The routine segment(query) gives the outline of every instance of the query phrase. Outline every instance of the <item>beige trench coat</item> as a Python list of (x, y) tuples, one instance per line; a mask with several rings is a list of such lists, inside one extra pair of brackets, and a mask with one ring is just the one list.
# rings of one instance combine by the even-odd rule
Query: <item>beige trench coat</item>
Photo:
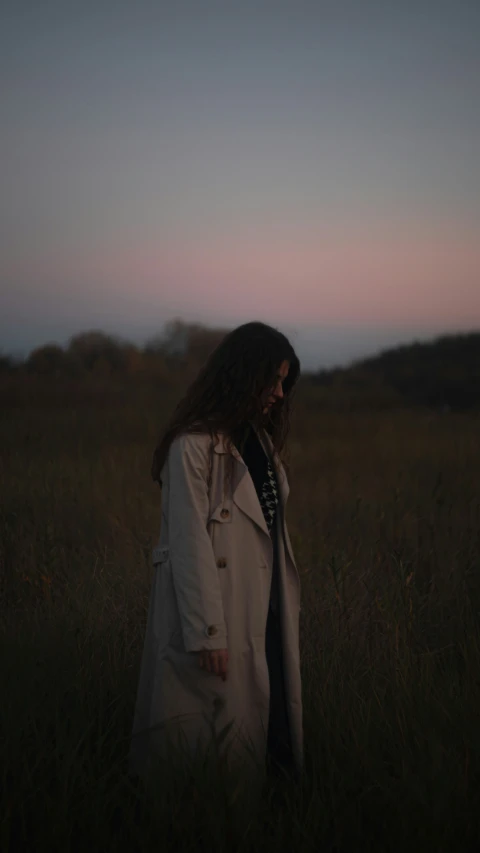
[[(180, 735), (190, 751), (232, 722), (221, 748), (225, 753), (249, 757), (241, 743), (248, 742), (257, 767), (265, 767), (270, 691), (265, 642), (273, 559), (273, 545), (249, 470), (236, 448), (232, 449), (235, 465), (230, 494), (224, 494), (224, 475), (228, 452), (221, 433), (214, 449), (211, 487), (207, 488), (210, 440), (209, 434), (182, 434), (172, 442), (162, 473), (162, 519), (159, 543), (152, 554), (155, 570), (151, 593), (134, 720), (130, 759), (131, 768), (142, 776), (153, 754), (164, 755), (166, 733)], [(277, 524), (280, 600), (286, 697), (296, 771), (303, 770), (302, 698), (299, 647), (300, 582), (285, 520), (285, 505), (290, 491), (283, 465), (279, 479), (280, 504)], [(227, 681), (200, 667), (197, 653), (200, 649), (229, 649)], [(259, 436), (268, 452), (273, 450), (270, 437), (263, 429)]]

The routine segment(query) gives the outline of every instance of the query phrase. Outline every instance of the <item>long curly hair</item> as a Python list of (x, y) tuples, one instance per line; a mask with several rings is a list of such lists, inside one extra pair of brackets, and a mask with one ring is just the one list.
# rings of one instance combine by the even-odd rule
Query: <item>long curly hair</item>
[[(211, 438), (208, 484), (212, 483), (213, 443), (219, 432), (224, 433), (226, 449), (232, 450), (232, 434), (249, 421), (268, 432), (274, 445), (273, 462), (278, 470), (280, 459), (288, 472), (288, 462), (284, 449), (290, 426), (290, 418), (294, 387), (300, 375), (300, 362), (292, 346), (285, 335), (272, 326), (259, 322), (247, 322), (227, 334), (211, 354), (176, 407), (159, 440), (154, 453), (151, 471), (152, 478), (162, 486), (161, 473), (171, 442), (182, 433), (209, 433)], [(265, 399), (275, 388), (277, 371), (284, 360), (289, 361), (289, 371), (282, 384), (283, 398), (275, 402), (264, 416)], [(231, 477), (235, 458), (230, 454), (230, 463), (227, 478)]]

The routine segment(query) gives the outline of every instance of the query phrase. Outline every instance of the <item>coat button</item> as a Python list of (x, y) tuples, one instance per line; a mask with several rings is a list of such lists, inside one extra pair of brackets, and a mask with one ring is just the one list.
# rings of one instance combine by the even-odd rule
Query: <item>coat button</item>
[(211, 625), (207, 627), (206, 632), (207, 636), (210, 637), (215, 636), (218, 632), (217, 626)]
[(229, 510), (224, 508), (225, 509), (222, 509), (220, 514), (222, 518), (228, 518), (230, 514)]
[(227, 564), (226, 558), (222, 557), (219, 557), (217, 560), (216, 564), (218, 568), (225, 568)]

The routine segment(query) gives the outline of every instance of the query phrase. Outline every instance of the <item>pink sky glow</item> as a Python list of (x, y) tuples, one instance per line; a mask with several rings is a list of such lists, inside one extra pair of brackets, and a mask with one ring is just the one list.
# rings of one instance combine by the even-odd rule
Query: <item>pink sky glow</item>
[(68, 280), (83, 281), (89, 293), (97, 287), (102, 294), (133, 297), (151, 309), (157, 302), (179, 311), (190, 309), (212, 312), (212, 317), (267, 313), (278, 322), (313, 323), (354, 323), (371, 322), (384, 324), (410, 322), (467, 326), (480, 325), (480, 242), (476, 234), (448, 229), (431, 232), (404, 228), (393, 235), (376, 228), (375, 232), (360, 234), (357, 227), (356, 232), (325, 231), (308, 235), (258, 233), (247, 236), (160, 241), (123, 240), (121, 244), (102, 245), (93, 253), (52, 253), (15, 266), (15, 277), (30, 277), (35, 267), (36, 276), (49, 281), (50, 294), (59, 298), (69, 290)]

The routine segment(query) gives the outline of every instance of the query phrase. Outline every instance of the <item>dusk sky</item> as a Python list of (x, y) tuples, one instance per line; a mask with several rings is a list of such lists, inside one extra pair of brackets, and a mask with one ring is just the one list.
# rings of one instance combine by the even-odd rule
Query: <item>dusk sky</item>
[(173, 317), (231, 327), (252, 318), (270, 322), (290, 334), (305, 368), (337, 364), (397, 342), (432, 337), (441, 332), (480, 329), (480, 3), (462, 0), (322, 2), (177, 1), (49, 2), (4, 1), (0, 15), (0, 350), (18, 353), (49, 341), (65, 342), (71, 334), (97, 327), (142, 343)]

